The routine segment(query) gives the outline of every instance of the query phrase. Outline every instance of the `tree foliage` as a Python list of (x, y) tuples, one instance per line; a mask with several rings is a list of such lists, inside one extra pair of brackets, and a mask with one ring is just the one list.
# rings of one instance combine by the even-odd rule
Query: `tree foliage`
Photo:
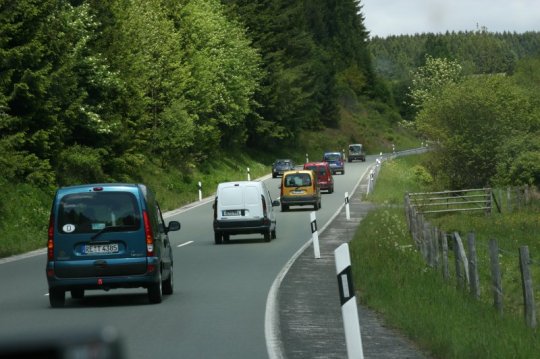
[(411, 99), (411, 106), (417, 110), (421, 109), (425, 102), (439, 96), (444, 87), (450, 84), (459, 82), (462, 77), (462, 68), (460, 64), (455, 61), (449, 60), (445, 58), (434, 58), (427, 54), (425, 65), (418, 68), (412, 73), (412, 83), (409, 95)]
[[(521, 138), (527, 138), (531, 133), (538, 132), (540, 120), (535, 114), (536, 110), (529, 94), (513, 82), (511, 78), (501, 75), (489, 75), (487, 76), (472, 76), (459, 83), (451, 83), (445, 86), (439, 95), (427, 100), (417, 117), (417, 126), (428, 137), (438, 142), (439, 148), (436, 154), (439, 158), (432, 172), (437, 174), (440, 180), (451, 188), (467, 188), (506, 183), (516, 182), (516, 173), (509, 176), (505, 171), (515, 165), (515, 149), (525, 150), (526, 146), (515, 147), (509, 144)], [(523, 158), (522, 163), (533, 159), (536, 155), (529, 154)], [(527, 182), (535, 182), (534, 175), (527, 177)]]
[(255, 47), (261, 52), (264, 77), (256, 94), (257, 101), (264, 106), (259, 107), (249, 128), (252, 141), (274, 144), (294, 139), (302, 129), (319, 129), (325, 127), (337, 127), (339, 122), (338, 107), (341, 94), (352, 92), (356, 96), (370, 96), (371, 84), (374, 80), (370, 59), (367, 49), (367, 32), (364, 26), (359, 3), (353, 0), (340, 1), (318, 0), (304, 2), (253, 0), (225, 0), (230, 12), (244, 23)]
[(22, 0), (14, 2), (2, 2), (0, 24), (0, 127), (2, 134), (0, 145), (3, 155), (0, 162), (6, 169), (4, 177), (15, 180), (32, 181), (39, 184), (66, 184), (92, 180), (125, 179), (147, 160), (157, 157), (164, 166), (178, 163), (186, 169), (223, 147), (244, 145), (248, 136), (246, 128), (257, 104), (254, 95), (262, 76), (259, 53), (255, 50), (240, 23), (229, 19), (218, 0), (100, 0), (46, 1)]
[(460, 64), (464, 75), (479, 74), (505, 73), (510, 75), (516, 71), (516, 65), (520, 59), (540, 55), (540, 32), (528, 32), (520, 34), (507, 32), (501, 33), (489, 33), (485, 27), (476, 31), (462, 32), (447, 32), (443, 34), (424, 33), (422, 34), (381, 37), (374, 37), (370, 39), (369, 46), (373, 59), (374, 72), (388, 81), (390, 90), (394, 97), (402, 115), (409, 119), (413, 119), (415, 112), (410, 111), (407, 97), (408, 91), (403, 91), (411, 86), (411, 72), (424, 65), (428, 56), (432, 58), (444, 58), (450, 61), (455, 61)]

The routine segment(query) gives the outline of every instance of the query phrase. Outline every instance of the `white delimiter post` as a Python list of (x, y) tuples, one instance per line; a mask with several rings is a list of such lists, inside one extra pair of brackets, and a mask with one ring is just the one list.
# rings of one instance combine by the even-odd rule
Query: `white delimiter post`
[(250, 174), (250, 169), (251, 168), (247, 167), (247, 180), (250, 181), (251, 181)]
[(357, 305), (352, 278), (350, 257), (348, 244), (344, 243), (337, 248), (334, 252), (335, 257), (336, 269), (344, 327), (347, 351), (349, 359), (364, 359), (363, 351)]
[(320, 250), (319, 245), (318, 234), (315, 211), (314, 213), (314, 210), (310, 215), (310, 220), (312, 236), (312, 240), (314, 251), (314, 257), (317, 259), (321, 258), (320, 257)]
[(349, 199), (348, 192), (345, 192), (345, 205), (346, 219), (349, 220), (350, 220), (350, 212)]
[(202, 184), (199, 180), (198, 185), (199, 202), (200, 201), (202, 201)]

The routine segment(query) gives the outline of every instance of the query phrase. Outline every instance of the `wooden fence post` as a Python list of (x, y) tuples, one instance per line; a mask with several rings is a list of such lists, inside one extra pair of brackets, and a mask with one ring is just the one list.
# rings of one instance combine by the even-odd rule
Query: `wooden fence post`
[(508, 212), (510, 213), (514, 212), (512, 210), (512, 203), (511, 192), (511, 188), (509, 187), (507, 187), (507, 204)]
[(537, 323), (536, 320), (536, 314), (534, 298), (534, 294), (532, 278), (529, 268), (530, 261), (529, 254), (528, 246), (523, 246), (519, 248), (520, 260), (520, 266), (523, 290), (524, 306), (524, 311), (526, 324), (531, 328), (536, 328)]
[(430, 235), (431, 231), (430, 229), (430, 225), (428, 222), (424, 222), (423, 225), (422, 245), (421, 246), (423, 257), (427, 264), (431, 266), (431, 257), (430, 259), (431, 254), (429, 248), (430, 250), (430, 242), (431, 240)]
[(485, 204), (486, 209), (485, 211), (486, 215), (491, 215), (492, 211), (492, 196), (493, 196), (491, 187), (486, 190), (486, 206)]
[(442, 267), (443, 277), (447, 282), (449, 279), (449, 274), (448, 253), (448, 241), (446, 232), (441, 232), (441, 236), (442, 244), (441, 242), (442, 258)]
[(453, 243), (454, 259), (455, 263), (456, 279), (456, 283), (458, 288), (462, 288), (463, 284), (463, 275), (461, 265), (459, 248), (458, 247), (456, 232), (454, 232), (453, 239)]
[(480, 287), (478, 269), (478, 265), (475, 240), (475, 235), (473, 232), (469, 232), (467, 236), (468, 247), (469, 253), (469, 264), (468, 262), (470, 277), (470, 288), (471, 294), (474, 298), (479, 299), (480, 297)]
[(495, 239), (489, 239), (489, 251), (491, 271), (491, 286), (493, 295), (494, 305), (499, 314), (502, 315), (503, 313), (503, 302), (502, 281), (500, 268), (499, 257), (499, 252), (498, 245)]
[(440, 239), (439, 241), (440, 236), (440, 232), (438, 228), (437, 227), (433, 227), (432, 236), (432, 240), (431, 245), (432, 243), (431, 252), (432, 250), (433, 267), (435, 268), (439, 268), (439, 262), (440, 264), (439, 257), (439, 247)]
[(411, 209), (410, 198), (409, 193), (406, 193), (404, 198), (405, 208), (405, 213), (409, 231), (411, 231), (412, 224), (411, 221), (411, 217), (412, 213)]
[(461, 278), (457, 278), (462, 282), (457, 286), (462, 287), (466, 287), (469, 285), (470, 281), (467, 256), (465, 252), (463, 244), (460, 236), (458, 232), (454, 232), (454, 236), (456, 244), (455, 249), (454, 249), (457, 254), (457, 259), (456, 266), (460, 268), (460, 275), (461, 273), (461, 267), (464, 271), (465, 276), (461, 275)]
[(497, 192), (498, 197), (499, 209), (499, 213), (503, 213), (503, 204), (502, 200), (503, 196), (502, 193), (502, 189), (499, 188)]

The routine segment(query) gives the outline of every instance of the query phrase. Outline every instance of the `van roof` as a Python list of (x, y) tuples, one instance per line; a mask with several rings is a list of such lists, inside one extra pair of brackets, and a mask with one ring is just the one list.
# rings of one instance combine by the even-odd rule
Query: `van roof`
[(316, 166), (325, 167), (329, 164), (327, 162), (323, 161), (320, 161), (316, 162), (309, 162), (304, 164), (304, 167), (309, 166)]
[(86, 191), (93, 191), (96, 189), (102, 188), (133, 191), (135, 188), (139, 188), (143, 193), (144, 197), (147, 195), (148, 189), (145, 184), (135, 183), (92, 183), (90, 184), (81, 184), (77, 185), (60, 187), (57, 191), (59, 195), (70, 193), (74, 193)]
[(218, 188), (221, 187), (237, 186), (250, 184), (250, 185), (263, 183), (262, 182), (256, 181), (251, 181), (243, 180), (241, 181), (237, 181), (223, 182), (218, 184)]
[(300, 169), (298, 170), (293, 170), (287, 171), (282, 175), (284, 176), (296, 173), (313, 173), (313, 171), (308, 169)]

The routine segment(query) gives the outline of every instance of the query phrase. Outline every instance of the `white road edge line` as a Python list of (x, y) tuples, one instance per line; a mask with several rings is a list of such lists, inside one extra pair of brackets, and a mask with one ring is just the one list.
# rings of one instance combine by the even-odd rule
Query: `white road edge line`
[[(278, 296), (280, 286), (283, 279), (295, 261), (311, 244), (311, 237), (289, 260), (280, 271), (273, 282), (268, 294), (267, 298), (265, 314), (265, 337), (269, 359), (285, 359), (283, 344), (280, 338), (279, 319)], [(343, 202), (334, 214), (324, 225), (319, 232), (321, 234), (339, 214), (345, 204)], [(351, 193), (351, 197), (356, 191), (360, 183), (371, 167), (370, 165), (359, 179)]]
[(190, 241), (177, 245), (177, 248), (179, 248), (190, 244), (194, 242), (193, 241)]

